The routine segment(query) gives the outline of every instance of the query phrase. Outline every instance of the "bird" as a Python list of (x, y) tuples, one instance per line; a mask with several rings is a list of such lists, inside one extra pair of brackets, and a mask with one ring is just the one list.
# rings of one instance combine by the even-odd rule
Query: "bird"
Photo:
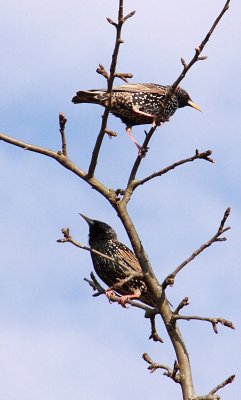
[[(192, 101), (189, 95), (185, 90), (178, 86), (175, 91), (170, 97), (162, 112), (161, 109), (165, 96), (172, 85), (161, 85), (153, 83), (128, 83), (118, 86), (114, 86), (112, 90), (111, 103), (110, 112), (121, 120), (126, 126), (126, 132), (137, 147), (139, 152), (141, 152), (142, 148), (138, 143), (132, 133), (132, 127), (138, 125), (149, 124), (156, 125), (156, 117), (160, 118), (161, 122), (166, 122), (175, 113), (178, 108), (182, 108), (186, 106), (190, 106), (197, 110), (201, 111), (200, 107)], [(109, 100), (109, 94), (107, 93), (107, 89), (93, 89), (89, 90), (78, 91), (72, 99), (73, 104), (84, 103), (92, 103), (107, 107)]]
[(125, 307), (126, 301), (130, 299), (137, 299), (150, 306), (155, 308), (155, 302), (149, 292), (146, 284), (142, 278), (137, 276), (132, 278), (121, 286), (116, 289), (114, 287), (119, 281), (127, 278), (132, 273), (138, 273), (142, 274), (142, 269), (134, 253), (125, 245), (118, 241), (117, 235), (113, 228), (104, 222), (92, 219), (82, 214), (80, 214), (88, 224), (89, 228), (89, 242), (90, 248), (112, 258), (112, 260), (106, 258), (91, 251), (91, 256), (95, 272), (98, 276), (108, 287), (106, 294), (108, 298), (113, 292), (113, 287), (117, 293), (121, 295), (119, 302), (121, 305)]

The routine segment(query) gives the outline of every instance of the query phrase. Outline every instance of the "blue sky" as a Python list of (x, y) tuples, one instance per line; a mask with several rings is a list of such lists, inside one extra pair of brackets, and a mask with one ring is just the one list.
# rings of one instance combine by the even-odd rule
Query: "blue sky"
[[(116, 304), (110, 305), (105, 298), (91, 298), (92, 292), (82, 279), (93, 270), (89, 255), (69, 245), (56, 244), (62, 227), (69, 226), (74, 237), (87, 244), (87, 225), (79, 218), (79, 212), (107, 222), (117, 230), (120, 240), (129, 245), (128, 239), (115, 213), (100, 195), (52, 160), (24, 151), (0, 142), (1, 205), (0, 209), (2, 257), (0, 272), (1, 377), (0, 398), (27, 400), (99, 399), (100, 393), (105, 399), (144, 398), (158, 394), (163, 398), (181, 398), (179, 387), (158, 373), (150, 375), (140, 356), (147, 351), (155, 361), (173, 366), (174, 355), (168, 338), (159, 319), (158, 329), (165, 342), (162, 346), (148, 341), (149, 325), (139, 310), (124, 310)], [(240, 72), (241, 66), (240, 43), (240, 3), (233, 1), (229, 10), (219, 25), (204, 52), (208, 59), (195, 65), (181, 84), (204, 112), (200, 113), (188, 108), (178, 111), (169, 123), (157, 130), (139, 172), (142, 177), (180, 159), (193, 155), (197, 147), (201, 151), (212, 149), (216, 164), (199, 161), (182, 167), (138, 189), (129, 204), (130, 213), (158, 277), (162, 279), (215, 233), (225, 209), (230, 205), (232, 212), (228, 222), (232, 227), (227, 242), (215, 244), (179, 274), (173, 288), (167, 289), (170, 300), (175, 306), (187, 295), (191, 303), (184, 314), (207, 316), (222, 316), (234, 322), (238, 329), (234, 331), (219, 326), (219, 335), (215, 335), (208, 323), (184, 322), (180, 324), (190, 355), (197, 394), (204, 394), (231, 374), (240, 372), (240, 260), (241, 256), (240, 155), (241, 142), (240, 127)], [(83, 169), (87, 168), (104, 109), (91, 105), (72, 105), (71, 98), (78, 89), (105, 87), (104, 79), (94, 72), (100, 62), (109, 68), (114, 40), (114, 28), (104, 21), (106, 16), (116, 18), (118, 1), (22, 1), (10, 0), (1, 6), (2, 23), (0, 29), (1, 47), (1, 132), (55, 150), (59, 149), (58, 112), (64, 112), (68, 119), (66, 131), (70, 158)], [(172, 83), (181, 71), (180, 56), (188, 61), (208, 30), (224, 3), (216, 0), (161, 2), (157, 0), (142, 1), (130, 0), (125, 5), (126, 12), (137, 10), (136, 15), (125, 24), (122, 35), (125, 42), (120, 51), (118, 71), (134, 73), (133, 82)], [(136, 156), (136, 149), (125, 134), (124, 125), (117, 119), (110, 117), (108, 127), (118, 132), (117, 138), (104, 142), (96, 174), (109, 187), (123, 187)], [(220, 393), (225, 400), (237, 399), (240, 392), (240, 377)], [(141, 143), (144, 137), (144, 127), (135, 127), (134, 134)]]

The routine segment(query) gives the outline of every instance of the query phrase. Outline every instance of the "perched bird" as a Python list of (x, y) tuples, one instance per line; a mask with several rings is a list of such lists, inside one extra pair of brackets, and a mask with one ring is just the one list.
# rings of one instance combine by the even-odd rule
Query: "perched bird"
[[(91, 219), (82, 214), (80, 214), (89, 225), (89, 244), (91, 248), (100, 252), (105, 255), (115, 259), (116, 262), (103, 257), (95, 253), (91, 253), (92, 260), (95, 271), (98, 276), (109, 288), (106, 292), (107, 297), (111, 293), (111, 289), (118, 281), (127, 278), (131, 272), (143, 273), (141, 267), (134, 253), (126, 246), (118, 241), (117, 234), (110, 225), (100, 221)], [(119, 303), (124, 305), (127, 299), (132, 299), (136, 298), (154, 308), (155, 305), (144, 281), (139, 277), (134, 277), (115, 291), (121, 295)]]
[[(136, 145), (140, 152), (141, 148), (132, 134), (132, 126), (147, 124), (153, 124), (155, 127), (155, 121), (163, 103), (166, 93), (170, 87), (152, 83), (143, 83), (141, 84), (126, 84), (113, 87), (112, 96), (111, 113), (122, 120), (122, 122), (126, 124), (126, 131), (131, 139)], [(168, 121), (178, 108), (189, 106), (201, 111), (200, 107), (195, 104), (191, 99), (188, 93), (178, 86), (175, 93), (171, 95), (160, 116), (162, 122)], [(76, 104), (81, 103), (92, 103), (101, 105), (106, 107), (108, 103), (108, 95), (106, 89), (92, 89), (94, 90), (78, 91), (71, 101)]]

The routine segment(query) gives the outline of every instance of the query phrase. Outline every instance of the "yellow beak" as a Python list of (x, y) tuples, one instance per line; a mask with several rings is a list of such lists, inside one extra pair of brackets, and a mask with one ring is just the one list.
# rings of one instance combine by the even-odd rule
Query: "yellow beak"
[(189, 106), (190, 106), (201, 112), (202, 111), (200, 107), (192, 101), (191, 100), (187, 100), (189, 101), (187, 102)]

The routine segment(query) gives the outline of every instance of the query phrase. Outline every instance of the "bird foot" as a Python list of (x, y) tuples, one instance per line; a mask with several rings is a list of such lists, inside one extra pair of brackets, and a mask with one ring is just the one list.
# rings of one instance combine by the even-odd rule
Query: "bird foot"
[(125, 308), (129, 308), (126, 303), (129, 300), (139, 298), (140, 296), (136, 294), (131, 294), (133, 295), (125, 295), (121, 296), (118, 302), (121, 306)]
[(108, 298), (109, 302), (111, 302), (111, 296), (116, 294), (115, 293), (112, 289), (107, 289), (105, 293), (107, 298)]

